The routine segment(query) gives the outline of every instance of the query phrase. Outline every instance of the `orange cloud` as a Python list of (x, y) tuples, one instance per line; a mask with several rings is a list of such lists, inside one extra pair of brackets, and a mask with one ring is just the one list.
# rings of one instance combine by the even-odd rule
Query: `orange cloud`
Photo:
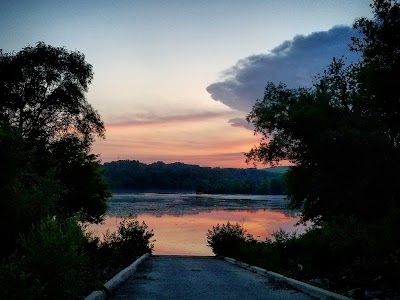
[(161, 117), (159, 116), (155, 117), (147, 116), (140, 117), (136, 116), (132, 116), (131, 120), (124, 121), (118, 122), (120, 121), (113, 121), (106, 123), (107, 128), (120, 128), (129, 127), (146, 126), (155, 125), (172, 124), (190, 122), (195, 122), (202, 121), (213, 118), (228, 117), (226, 116), (232, 115), (232, 112), (203, 112), (205, 113), (186, 115), (174, 115)]
[(94, 143), (93, 153), (99, 153), (102, 161), (106, 162), (120, 159), (137, 160), (146, 163), (151, 163), (157, 161), (163, 161), (167, 163), (178, 162), (214, 167), (238, 167), (243, 168), (254, 167), (245, 163), (245, 158), (243, 154), (259, 143), (259, 138), (247, 129), (233, 127), (227, 121), (227, 114), (217, 114), (213, 115), (177, 116), (157, 119), (149, 122), (116, 124), (107, 125), (106, 140)]

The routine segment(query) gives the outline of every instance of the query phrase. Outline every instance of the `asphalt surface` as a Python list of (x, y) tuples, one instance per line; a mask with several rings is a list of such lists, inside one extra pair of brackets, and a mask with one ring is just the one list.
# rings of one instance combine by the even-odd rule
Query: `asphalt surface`
[(112, 299), (199, 299), (203, 300), (234, 299), (250, 299), (254, 300), (261, 299), (315, 299), (295, 289), (288, 285), (281, 283), (231, 264), (221, 259), (210, 257), (166, 256), (152, 256), (140, 265), (136, 273), (119, 288)]

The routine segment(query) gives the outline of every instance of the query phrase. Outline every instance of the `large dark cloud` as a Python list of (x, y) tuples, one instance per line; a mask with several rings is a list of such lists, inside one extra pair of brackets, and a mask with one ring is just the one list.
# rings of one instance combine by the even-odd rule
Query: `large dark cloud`
[(319, 73), (322, 73), (330, 63), (334, 57), (346, 56), (349, 62), (358, 59), (359, 55), (348, 50), (348, 46), (351, 41), (351, 37), (358, 35), (355, 30), (346, 26), (337, 26), (327, 31), (315, 32), (307, 36), (301, 35), (295, 36), (292, 40), (286, 41), (266, 54), (253, 55), (238, 61), (236, 65), (225, 71), (223, 80), (209, 85), (207, 89), (213, 99), (221, 102), (233, 109), (246, 112), (249, 112), (257, 99), (262, 98), (264, 89), (267, 82), (271, 81), (276, 83), (283, 82), (289, 87), (295, 88), (301, 86), (311, 86), (314, 77)]

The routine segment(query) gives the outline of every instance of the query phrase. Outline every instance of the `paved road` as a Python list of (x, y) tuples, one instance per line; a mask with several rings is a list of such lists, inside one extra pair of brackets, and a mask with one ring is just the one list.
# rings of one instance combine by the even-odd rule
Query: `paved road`
[(260, 275), (231, 264), (223, 260), (212, 257), (159, 256), (152, 256), (139, 266), (138, 271), (119, 288), (113, 299), (199, 299), (203, 300), (234, 299), (293, 299), (297, 300), (310, 299), (315, 299), (281, 283), (272, 280)]

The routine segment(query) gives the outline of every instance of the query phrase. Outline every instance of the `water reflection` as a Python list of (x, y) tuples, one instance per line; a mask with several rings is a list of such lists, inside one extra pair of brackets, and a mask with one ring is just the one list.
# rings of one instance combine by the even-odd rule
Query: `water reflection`
[(109, 203), (109, 207), (108, 214), (114, 216), (120, 216), (132, 214), (149, 213), (160, 215), (169, 214), (179, 216), (177, 215), (195, 214), (206, 211), (211, 211), (216, 209), (235, 210), (245, 210), (254, 211), (262, 209), (278, 210), (288, 215), (293, 217), (297, 216), (297, 212), (286, 208), (287, 203), (286, 196), (277, 195), (221, 195), (193, 194), (189, 193), (185, 194), (168, 194), (146, 193), (126, 193), (122, 194), (114, 194)]
[(282, 196), (219, 195), (215, 196), (188, 194), (120, 194), (114, 196), (109, 205), (109, 213), (103, 224), (90, 226), (95, 233), (101, 233), (107, 230), (115, 231), (122, 217), (131, 214), (137, 215), (138, 221), (145, 221), (149, 228), (154, 230), (156, 240), (154, 254), (204, 255), (212, 255), (211, 249), (207, 247), (206, 238), (207, 231), (217, 224), (227, 223), (228, 222), (241, 224), (258, 239), (263, 240), (273, 232), (281, 228), (285, 230), (303, 232), (304, 226), (293, 227), (299, 220), (297, 212), (286, 209), (286, 199)]

